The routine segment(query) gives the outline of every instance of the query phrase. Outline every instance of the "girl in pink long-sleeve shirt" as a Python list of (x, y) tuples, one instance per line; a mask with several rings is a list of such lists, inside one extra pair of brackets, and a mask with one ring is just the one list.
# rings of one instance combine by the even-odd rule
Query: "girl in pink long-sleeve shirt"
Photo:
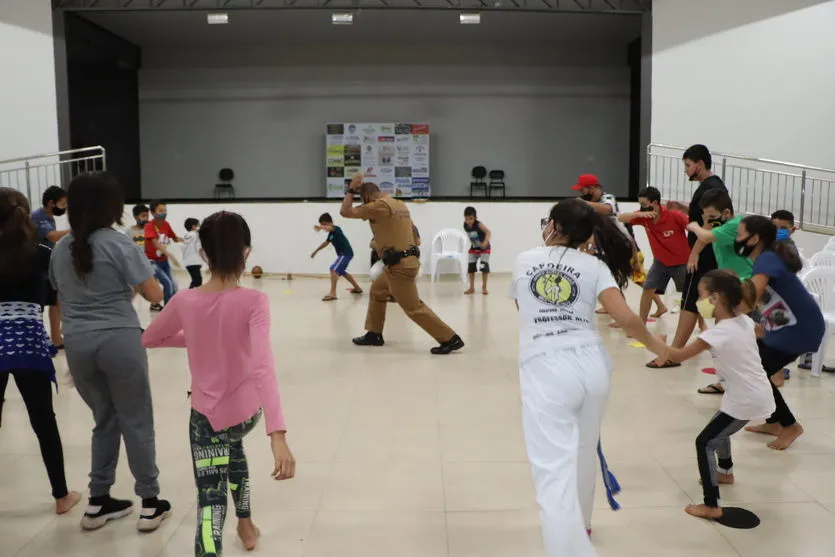
[(293, 478), (295, 471), (295, 460), (285, 440), (286, 428), (282, 412), (270, 341), (270, 312), (267, 294), (238, 286), (251, 248), (251, 232), (246, 222), (238, 213), (218, 212), (205, 219), (199, 232), (203, 255), (207, 260), (212, 276), (203, 287), (177, 293), (142, 335), (145, 347), (186, 347), (192, 379), (192, 409), (190, 421), (190, 435), (198, 497), (198, 525), (194, 553), (198, 557), (219, 557), (222, 553), (222, 533), (227, 505), (227, 485), (231, 488), (238, 521), (238, 534), (247, 550), (255, 549), (258, 531), (251, 520), (248, 467), (241, 440), (255, 425), (263, 413), (275, 460), (273, 479), (280, 480)]

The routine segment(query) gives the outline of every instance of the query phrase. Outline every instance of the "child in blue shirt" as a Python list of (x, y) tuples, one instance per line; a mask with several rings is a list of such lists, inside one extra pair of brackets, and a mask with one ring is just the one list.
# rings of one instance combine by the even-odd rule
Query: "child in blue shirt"
[(317, 253), (329, 245), (333, 245), (337, 255), (337, 259), (330, 267), (331, 288), (329, 294), (323, 297), (322, 301), (333, 301), (337, 299), (336, 288), (339, 277), (343, 277), (350, 282), (353, 287), (350, 292), (354, 294), (362, 294), (363, 291), (352, 275), (347, 272), (347, 268), (354, 256), (352, 248), (347, 238), (340, 227), (334, 225), (332, 217), (329, 213), (323, 213), (319, 219), (319, 224), (314, 226), (314, 231), (327, 231), (328, 235), (325, 241), (310, 255), (314, 259)]

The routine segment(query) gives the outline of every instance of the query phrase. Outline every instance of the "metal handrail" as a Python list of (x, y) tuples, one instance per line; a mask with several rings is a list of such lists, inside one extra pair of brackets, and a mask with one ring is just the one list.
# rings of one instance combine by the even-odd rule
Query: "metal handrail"
[(106, 150), (101, 145), (81, 148), (0, 161), (0, 186), (17, 189), (25, 194), (31, 205), (39, 201), (40, 197), (45, 189), (52, 185), (66, 186), (76, 176), (93, 171), (106, 170)]
[[(742, 213), (769, 215), (777, 209), (787, 209), (795, 214), (795, 219), (799, 227), (805, 230), (835, 234), (835, 170), (764, 158), (730, 154), (712, 151), (713, 169), (724, 181), (738, 211)], [(646, 149), (647, 184), (657, 187), (666, 199), (681, 199), (689, 196), (694, 186), (681, 172), (681, 157), (687, 148), (659, 143), (650, 143)]]
[[(758, 162), (808, 170), (831, 173), (835, 174), (835, 169), (830, 169), (782, 161), (771, 159), (739, 155), (715, 151), (711, 151), (712, 158), (720, 157), (731, 158), (753, 162)], [(647, 148), (648, 155), (653, 147), (675, 150), (685, 151), (687, 147), (677, 146), (659, 143), (650, 143)]]
[(69, 154), (77, 154), (95, 150), (99, 150), (102, 154), (106, 156), (106, 150), (102, 145), (62, 151), (57, 152), (17, 158), (0, 161), (0, 166), (18, 162), (32, 161), (32, 160), (45, 158), (58, 157)]

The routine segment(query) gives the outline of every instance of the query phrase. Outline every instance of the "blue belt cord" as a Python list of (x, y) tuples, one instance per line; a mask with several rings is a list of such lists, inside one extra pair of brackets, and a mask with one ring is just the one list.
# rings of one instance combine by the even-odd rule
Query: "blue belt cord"
[(615, 511), (621, 508), (614, 496), (621, 492), (621, 487), (613, 473), (609, 469), (605, 458), (603, 454), (601, 441), (599, 440), (597, 448), (597, 453), (599, 458), (604, 485), (606, 489), (606, 495), (611, 509)]

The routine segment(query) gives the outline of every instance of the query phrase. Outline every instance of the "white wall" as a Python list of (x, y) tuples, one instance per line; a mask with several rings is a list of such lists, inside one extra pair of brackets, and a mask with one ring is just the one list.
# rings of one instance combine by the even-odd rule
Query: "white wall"
[(653, 5), (652, 116), (652, 142), (684, 146), (701, 142), (718, 151), (770, 158), (835, 169), (835, 71), (832, 64), (835, 59), (835, 0), (654, 0)]
[(58, 134), (54, 50), (52, 28), (52, 12), (49, 0), (0, 0), (0, 105), (0, 160), (58, 151)]
[[(310, 254), (324, 239), (324, 234), (314, 232), (313, 227), (322, 213), (329, 212), (349, 238), (356, 256), (349, 270), (360, 275), (368, 272), (370, 251), (368, 245), (371, 237), (369, 225), (363, 221), (347, 220), (339, 217), (339, 201), (328, 203), (236, 203), (172, 204), (168, 206), (168, 218), (177, 233), (182, 236), (184, 220), (190, 217), (202, 219), (219, 210), (237, 211), (246, 219), (253, 233), (253, 252), (250, 258), (250, 266), (261, 265), (268, 273), (325, 274), (334, 257), (332, 249), (319, 254), (315, 260), (310, 260)], [(540, 219), (547, 216), (552, 206), (552, 202), (508, 202), (504, 203), (474, 204), (481, 220), (490, 228), (493, 235), (492, 243), (491, 268), (493, 272), (507, 273), (511, 271), (514, 260), (519, 253), (541, 244)], [(431, 250), (429, 246), (434, 235), (443, 228), (461, 228), (465, 203), (449, 202), (409, 203), (412, 218), (420, 230), (423, 241), (423, 254), (424, 272), (428, 272), (427, 258)], [(793, 238), (807, 257), (821, 250), (830, 236), (800, 231)], [(645, 232), (636, 226), (636, 235), (648, 265), (652, 258)], [(619, 207), (624, 211), (637, 210), (637, 203), (622, 202)], [(131, 223), (130, 207), (126, 207), (126, 223)], [(451, 263), (441, 270), (455, 271)]]
[[(509, 196), (557, 196), (583, 172), (597, 173), (615, 194), (627, 194), (629, 133), (629, 71), (624, 44), (603, 42), (586, 45), (556, 43), (451, 45), (438, 44), (392, 45), (386, 48), (386, 59), (381, 60), (378, 45), (226, 45), (222, 47), (145, 49), (140, 77), (140, 113), (143, 196), (169, 198), (211, 198), (219, 168), (232, 167), (236, 173), (235, 187), (239, 198), (314, 198), (325, 196), (325, 124), (332, 121), (384, 122), (401, 121), (429, 122), (432, 142), (430, 168), (434, 196), (468, 196), (471, 168), (478, 165), (505, 170)], [(348, 53), (343, 61), (335, 53)]]

